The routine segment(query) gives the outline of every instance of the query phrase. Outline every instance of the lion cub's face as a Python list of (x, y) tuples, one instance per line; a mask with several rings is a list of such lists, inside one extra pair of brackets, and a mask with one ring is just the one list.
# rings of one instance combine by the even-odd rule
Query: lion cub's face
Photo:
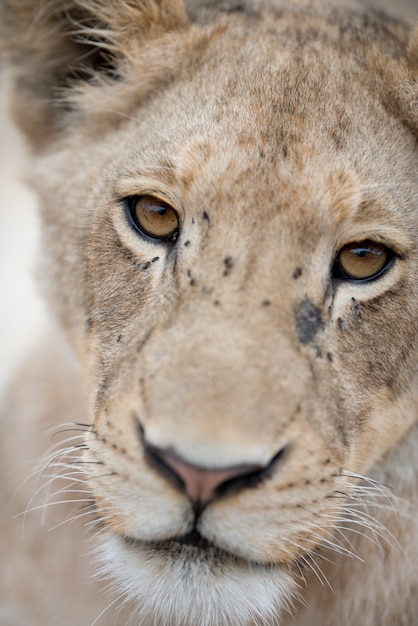
[[(366, 473), (410, 427), (407, 408), (416, 380), (417, 297), (416, 204), (418, 189), (416, 137), (384, 89), (383, 67), (395, 63), (377, 26), (374, 40), (334, 24), (337, 17), (267, 13), (227, 13), (212, 24), (184, 26), (152, 42), (123, 84), (114, 84), (121, 110), (100, 84), (79, 95), (86, 112), (73, 120), (57, 150), (44, 151), (38, 170), (46, 228), (47, 264), (57, 309), (81, 356), (90, 400), (91, 431), (86, 436), (87, 481), (105, 537), (104, 560), (125, 591), (165, 623), (196, 623), (203, 608), (208, 623), (246, 623), (258, 613), (265, 620), (287, 603), (297, 571), (315, 547), (329, 541), (355, 474)], [(139, 97), (142, 71), (147, 81), (147, 53), (156, 76), (156, 88)], [(399, 56), (404, 36), (387, 23), (387, 36)]]

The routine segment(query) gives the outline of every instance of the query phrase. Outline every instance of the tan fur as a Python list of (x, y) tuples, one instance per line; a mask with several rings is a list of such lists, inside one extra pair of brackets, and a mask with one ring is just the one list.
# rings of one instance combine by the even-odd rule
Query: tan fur
[[(65, 336), (53, 336), (12, 390), (2, 423), (1, 452), (4, 481), (2, 516), (2, 624), (89, 624), (107, 607), (97, 624), (123, 623), (202, 626), (273, 624), (300, 626), (412, 626), (418, 614), (417, 450), (418, 362), (418, 219), (418, 31), (350, 3), (267, 0), (202, 2), (184, 7), (181, 1), (2, 0), (0, 15), (3, 49), (15, 74), (14, 114), (34, 150), (30, 179), (39, 193), (43, 227), (42, 286)], [(216, 470), (245, 466), (258, 468), (254, 482), (226, 484), (197, 516), (183, 487), (155, 459), (154, 450), (164, 451), (195, 467)], [(136, 232), (125, 215), (125, 198), (152, 194), (171, 205), (179, 214), (180, 230), (177, 242), (152, 241)], [(345, 244), (367, 240), (383, 243), (395, 254), (395, 263), (379, 277), (359, 284), (332, 275), (334, 260)], [(50, 509), (43, 530), (35, 513), (25, 515), (26, 542), (21, 543), (19, 513), (45, 502)], [(51, 440), (57, 447), (30, 480), (27, 462), (43, 454)], [(86, 586), (88, 561), (98, 562), (107, 582)], [(211, 544), (203, 548), (177, 542), (195, 529)], [(54, 527), (77, 514), (80, 500), (83, 508), (75, 525)], [(99, 546), (99, 556), (88, 559), (86, 543)], [(63, 441), (44, 432), (55, 424)], [(60, 514), (51, 503), (69, 499)], [(78, 359), (68, 354), (68, 340)]]

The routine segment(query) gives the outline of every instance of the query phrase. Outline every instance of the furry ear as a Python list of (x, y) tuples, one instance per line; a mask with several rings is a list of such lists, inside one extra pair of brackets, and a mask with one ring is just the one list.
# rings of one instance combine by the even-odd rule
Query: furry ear
[[(37, 148), (45, 145), (68, 124), (69, 111), (80, 108), (82, 99), (95, 90), (95, 96), (89, 99), (95, 102), (104, 101), (114, 87), (135, 77), (137, 99), (145, 94), (168, 74), (172, 54), (166, 49), (187, 28), (188, 22), (183, 0), (113, 0), (109, 3), (98, 0), (0, 0), (0, 51), (13, 70), (15, 92), (13, 103), (13, 110), (17, 123)], [(97, 92), (97, 88), (101, 88), (101, 96)]]

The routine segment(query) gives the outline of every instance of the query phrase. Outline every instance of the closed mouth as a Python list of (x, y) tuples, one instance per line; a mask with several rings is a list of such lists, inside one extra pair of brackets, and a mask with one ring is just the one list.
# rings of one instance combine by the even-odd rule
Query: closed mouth
[(194, 531), (179, 537), (172, 538), (171, 542), (178, 543), (185, 545), (192, 546), (203, 549), (216, 548), (218, 549), (216, 545), (207, 540), (206, 538), (202, 537), (198, 531)]
[(213, 558), (217, 554), (219, 558), (223, 558), (227, 557), (234, 560), (241, 560), (239, 557), (221, 548), (204, 537), (197, 531), (193, 531), (184, 535), (174, 537), (159, 541), (145, 541), (127, 536), (121, 538), (127, 546), (131, 548), (150, 549), (156, 552), (171, 554), (174, 552), (180, 554), (184, 546), (185, 551), (189, 548), (196, 556), (204, 557), (206, 553)]

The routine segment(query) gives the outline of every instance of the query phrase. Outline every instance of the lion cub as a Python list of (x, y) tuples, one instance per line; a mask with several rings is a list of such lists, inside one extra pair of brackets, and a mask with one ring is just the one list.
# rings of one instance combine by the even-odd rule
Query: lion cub
[[(60, 329), (49, 337), (27, 363), (10, 395), (1, 424), (1, 625), (78, 626), (121, 624), (171, 626), (413, 626), (418, 616), (418, 537), (416, 517), (418, 480), (418, 31), (349, 2), (298, 0), (213, 0), (185, 5), (182, 0), (1, 0), (0, 25), (3, 54), (14, 76), (14, 116), (33, 149), (29, 178), (39, 194), (43, 236), (40, 274), (42, 287)], [(31, 474), (30, 461), (42, 459)]]

